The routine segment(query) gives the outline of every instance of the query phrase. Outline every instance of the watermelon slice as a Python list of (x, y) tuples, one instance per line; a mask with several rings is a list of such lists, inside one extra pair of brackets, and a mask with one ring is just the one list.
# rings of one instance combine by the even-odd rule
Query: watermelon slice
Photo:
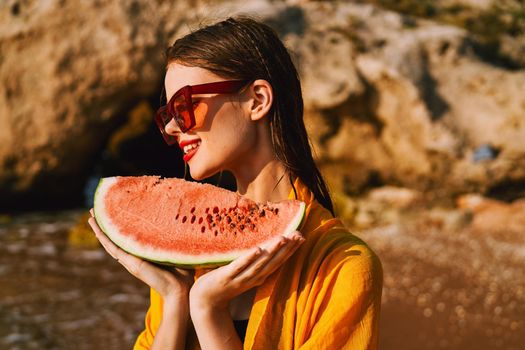
[(162, 178), (155, 176), (143, 176), (141, 177), (111, 177), (101, 179), (95, 194), (94, 212), (98, 225), (114, 243), (129, 253), (151, 261), (185, 267), (208, 266), (216, 266), (226, 264), (256, 246), (263, 246), (269, 241), (280, 235), (290, 235), (301, 223), (305, 210), (305, 205), (302, 201), (291, 200), (265, 204), (257, 203), (233, 192), (210, 185), (191, 182), (175, 178)]

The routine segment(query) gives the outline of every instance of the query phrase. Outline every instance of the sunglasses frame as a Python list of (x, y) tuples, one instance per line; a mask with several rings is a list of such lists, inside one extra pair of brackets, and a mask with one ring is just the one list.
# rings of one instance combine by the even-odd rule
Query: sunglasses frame
[[(238, 92), (251, 81), (247, 80), (229, 80), (225, 81), (214, 82), (196, 85), (187, 85), (179, 89), (170, 99), (167, 104), (159, 108), (155, 116), (155, 121), (160, 130), (163, 137), (168, 145), (172, 145), (176, 143), (176, 138), (166, 133), (165, 126), (174, 118), (182, 134), (197, 126), (193, 106), (192, 95), (199, 94), (225, 94)], [(184, 99), (184, 105), (186, 112), (186, 117), (180, 113), (175, 105), (176, 100), (182, 96)]]

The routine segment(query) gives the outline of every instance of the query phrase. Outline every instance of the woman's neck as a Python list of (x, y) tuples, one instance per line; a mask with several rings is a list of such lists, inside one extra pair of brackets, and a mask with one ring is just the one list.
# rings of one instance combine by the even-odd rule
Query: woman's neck
[(263, 120), (255, 124), (255, 132), (253, 136), (251, 145), (247, 149), (243, 156), (238, 158), (234, 164), (231, 164), (229, 168), (236, 180), (238, 193), (239, 193), (257, 202), (264, 203), (268, 201), (275, 202), (282, 200), (287, 199), (291, 189), (290, 183), (288, 179), (289, 175), (285, 166), (281, 161), (277, 159), (272, 143), (271, 128), (267, 121)]
[(255, 201), (263, 203), (269, 201), (274, 202), (287, 199), (291, 188), (290, 183), (288, 179), (289, 175), (284, 165), (276, 159), (273, 159), (250, 167), (246, 167), (243, 171), (234, 172), (237, 184), (237, 192)]

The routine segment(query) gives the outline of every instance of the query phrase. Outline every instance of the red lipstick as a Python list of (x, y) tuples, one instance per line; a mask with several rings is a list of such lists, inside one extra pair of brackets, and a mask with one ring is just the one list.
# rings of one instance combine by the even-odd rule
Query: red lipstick
[(190, 150), (188, 153), (183, 156), (183, 161), (187, 163), (194, 155), (197, 152), (198, 148), (197, 148)]
[[(179, 143), (179, 147), (184, 151), (184, 148), (189, 145), (196, 144), (200, 142), (200, 139), (195, 139), (191, 140), (184, 140)], [(197, 147), (190, 150), (186, 153), (184, 154), (183, 159), (186, 163), (192, 158), (197, 151), (198, 149), (198, 145)]]
[(180, 149), (182, 149), (186, 146), (191, 144), (196, 143), (200, 141), (200, 139), (194, 139), (192, 140), (184, 140), (180, 141), (179, 145)]

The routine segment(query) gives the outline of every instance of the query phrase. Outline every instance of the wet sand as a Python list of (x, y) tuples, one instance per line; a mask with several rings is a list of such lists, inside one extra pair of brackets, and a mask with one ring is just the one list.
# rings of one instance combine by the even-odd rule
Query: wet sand
[[(454, 229), (440, 226), (431, 221), (417, 220), (404, 223), (394, 223), (355, 232), (365, 239), (381, 258), (385, 275), (381, 326), (380, 349), (521, 349), (525, 341), (525, 237), (517, 232), (482, 232), (468, 228)], [(136, 280), (99, 248), (77, 246), (68, 241), (68, 233), (83, 212), (77, 211), (56, 213), (37, 213), (20, 216), (0, 225), (0, 349), (130, 349), (138, 333), (143, 328), (143, 319), (148, 303), (148, 288)]]
[(436, 228), (429, 225), (393, 225), (367, 230), (361, 234), (381, 257), (384, 269), (384, 287), (382, 305), (381, 336), (381, 349), (522, 349), (525, 342), (525, 245), (515, 237), (507, 237), (500, 233), (482, 232), (466, 229), (458, 231)]

